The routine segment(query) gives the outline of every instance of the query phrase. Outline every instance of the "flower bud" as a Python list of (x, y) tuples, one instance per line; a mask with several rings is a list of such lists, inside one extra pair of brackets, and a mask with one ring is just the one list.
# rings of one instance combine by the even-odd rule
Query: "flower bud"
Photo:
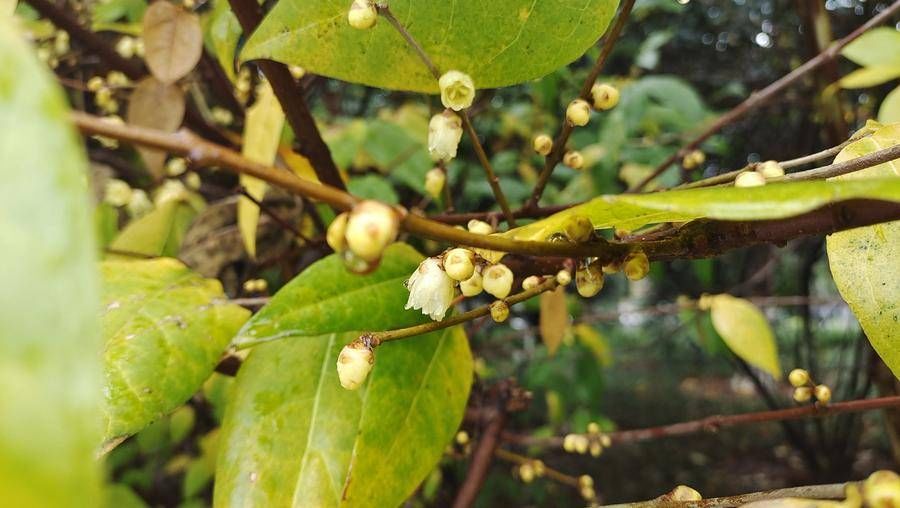
[(460, 445), (464, 445), (468, 443), (470, 439), (470, 438), (467, 432), (463, 430), (461, 430), (456, 434), (455, 439), (456, 443)]
[(165, 167), (167, 175), (171, 177), (181, 176), (186, 171), (187, 167), (187, 162), (184, 158), (180, 157), (176, 157), (171, 159), (167, 162)]
[(596, 441), (591, 441), (589, 447), (590, 454), (594, 457), (598, 457), (603, 453), (603, 448), (600, 443)]
[(588, 240), (593, 236), (594, 230), (593, 225), (589, 218), (581, 215), (577, 215), (568, 219), (565, 224), (563, 229), (566, 236), (572, 241), (578, 243), (584, 242)]
[(737, 175), (735, 179), (735, 187), (752, 187), (765, 185), (765, 177), (761, 174), (755, 171), (746, 171)]
[(362, 259), (371, 262), (377, 261), (386, 247), (395, 240), (398, 232), (399, 222), (398, 214), (389, 206), (374, 200), (366, 200), (357, 204), (350, 213), (347, 222), (345, 238), (349, 249)]
[(599, 293), (603, 286), (604, 282), (604, 277), (600, 264), (595, 261), (576, 271), (576, 287), (579, 294), (583, 297), (591, 297)]
[(563, 449), (567, 452), (571, 453), (575, 452), (575, 444), (577, 440), (577, 435), (573, 434), (568, 434), (564, 437), (563, 444)]
[(326, 233), (326, 243), (336, 252), (342, 252), (346, 250), (347, 246), (346, 238), (345, 238), (349, 213), (345, 212), (337, 215), (328, 227)]
[(407, 282), (407, 287), (410, 293), (405, 308), (421, 309), (422, 313), (429, 316), (436, 321), (442, 320), (451, 305), (455, 295), (455, 281), (447, 275), (436, 258), (425, 258)]
[(576, 434), (574, 440), (574, 448), (576, 452), (583, 455), (587, 453), (590, 445), (588, 438), (584, 435)]
[(354, 390), (358, 388), (363, 384), (372, 368), (375, 360), (372, 349), (360, 341), (355, 341), (343, 347), (337, 359), (337, 369), (340, 382), (345, 389)]
[(810, 380), (810, 376), (807, 370), (797, 368), (799, 369), (794, 369), (790, 372), (788, 377), (790, 384), (794, 387), (800, 387), (806, 385)]
[(115, 87), (121, 87), (126, 86), (130, 84), (130, 79), (123, 72), (117, 71), (111, 71), (106, 75), (106, 80), (110, 86)]
[(529, 461), (519, 466), (518, 473), (521, 481), (525, 483), (529, 483), (533, 481), (535, 477), (535, 472), (533, 467)]
[(86, 86), (87, 90), (91, 92), (96, 92), (105, 86), (105, 82), (103, 77), (99, 76), (93, 76), (87, 81)]
[(451, 278), (458, 281), (465, 281), (469, 279), (473, 276), (475, 268), (474, 263), (474, 253), (469, 250), (461, 248), (456, 248), (449, 251), (444, 255), (443, 262), (444, 269)]
[(430, 154), (433, 159), (438, 160), (448, 161), (456, 157), (458, 148), (463, 132), (461, 119), (449, 110), (445, 111), (432, 117), (429, 123), (428, 140), (428, 149)]
[(532, 276), (526, 277), (522, 283), (522, 288), (525, 290), (529, 290), (533, 289), (538, 286), (541, 282), (541, 278), (537, 276), (533, 275)]
[(496, 264), (483, 269), (482, 278), (483, 289), (490, 294), (499, 299), (507, 298), (511, 290), (514, 277), (512, 271), (503, 264)]
[(593, 501), (596, 497), (596, 493), (593, 487), (586, 487), (588, 486), (579, 488), (579, 492), (583, 499), (587, 501)]
[(115, 50), (118, 54), (124, 58), (128, 59), (134, 56), (136, 51), (135, 44), (135, 38), (128, 36), (122, 36), (117, 42), (115, 46)]
[(595, 422), (589, 422), (587, 426), (587, 432), (590, 434), (598, 434), (600, 433), (600, 429), (599, 425)]
[(607, 447), (607, 448), (611, 446), (612, 442), (611, 437), (607, 434), (601, 434), (599, 440), (602, 446)]
[(109, 204), (115, 207), (119, 207), (127, 205), (131, 198), (132, 194), (132, 189), (127, 183), (122, 180), (116, 179), (110, 179), (106, 184), (104, 194), (104, 201)]
[(473, 219), (468, 222), (467, 227), (470, 232), (476, 234), (489, 235), (494, 231), (492, 226), (486, 222), (475, 219)]
[(212, 108), (211, 112), (211, 117), (214, 122), (219, 125), (223, 126), (227, 126), (231, 125), (234, 121), (234, 116), (232, 112), (222, 107), (217, 106)]
[(587, 475), (582, 475), (578, 477), (578, 484), (579, 488), (590, 487), (594, 487), (594, 482), (591, 476)]
[(467, 297), (471, 297), (476, 296), (483, 291), (483, 282), (482, 275), (476, 271), (470, 278), (460, 283), (460, 289), (463, 295)]
[(572, 150), (565, 153), (563, 157), (563, 164), (573, 169), (577, 170), (581, 170), (584, 166), (584, 159), (582, 155), (579, 151)]
[(455, 70), (450, 70), (443, 74), (439, 79), (439, 86), (441, 93), (441, 100), (443, 105), (447, 108), (457, 111), (467, 108), (472, 105), (475, 95), (475, 87), (472, 79), (468, 74)]
[(873, 508), (895, 508), (900, 506), (900, 477), (895, 472), (887, 470), (882, 470), (872, 473), (863, 483), (863, 496), (866, 506)]
[(545, 464), (540, 460), (533, 460), (532, 463), (536, 476), (539, 477), (543, 476), (545, 474), (546, 468)]
[(505, 301), (501, 300), (496, 300), (490, 304), (490, 310), (491, 316), (494, 321), (499, 323), (505, 321), (509, 316), (509, 306)]
[(702, 496), (697, 490), (685, 485), (679, 485), (671, 491), (667, 497), (672, 501), (684, 502), (693, 501), (698, 501), (702, 500)]
[(375, 25), (377, 18), (377, 11), (374, 4), (368, 0), (354, 0), (352, 3), (348, 12), (348, 19), (349, 23), (353, 28), (360, 29), (368, 29)]
[(608, 110), (616, 106), (619, 101), (619, 90), (615, 87), (606, 83), (600, 83), (592, 85), (591, 94), (594, 108), (598, 110)]
[(785, 175), (785, 171), (777, 161), (772, 160), (768, 160), (757, 166), (756, 171), (762, 175), (766, 179), (778, 178)]
[(801, 403), (808, 402), (811, 398), (812, 394), (812, 390), (808, 387), (796, 387), (793, 393), (793, 398), (796, 402)]
[(634, 281), (642, 279), (649, 273), (650, 265), (648, 258), (642, 251), (637, 251), (629, 254), (625, 259), (623, 263), (623, 271), (628, 279)]
[(533, 142), (533, 148), (535, 152), (539, 154), (544, 156), (548, 155), (551, 151), (553, 146), (553, 141), (551, 137), (545, 134), (541, 134), (534, 137)]
[(199, 190), (202, 184), (201, 178), (198, 173), (194, 172), (188, 172), (184, 177), (185, 185), (189, 188), (193, 190)]
[(564, 286), (568, 285), (571, 281), (571, 273), (567, 270), (564, 269), (559, 271), (556, 276), (556, 281), (560, 286)]
[(439, 198), (446, 182), (446, 173), (441, 168), (434, 168), (426, 173), (424, 188), (428, 195), (435, 199)]
[(829, 387), (823, 384), (820, 384), (815, 387), (814, 391), (814, 395), (817, 401), (821, 403), (826, 404), (830, 401), (832, 395)]
[(695, 169), (701, 165), (705, 162), (706, 158), (705, 154), (700, 150), (694, 150), (685, 155), (682, 161), (682, 166), (687, 170)]
[(584, 126), (589, 122), (591, 113), (589, 104), (585, 101), (581, 99), (576, 99), (569, 103), (566, 112), (566, 118), (569, 123), (574, 126)]
[(153, 209), (153, 204), (145, 191), (141, 189), (132, 189), (131, 196), (126, 206), (129, 214), (134, 218), (139, 217), (144, 215)]

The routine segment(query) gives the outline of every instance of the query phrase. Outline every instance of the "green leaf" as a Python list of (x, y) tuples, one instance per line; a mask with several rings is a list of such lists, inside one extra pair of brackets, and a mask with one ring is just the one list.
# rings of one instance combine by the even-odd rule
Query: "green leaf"
[[(860, 323), (873, 347), (895, 376), (900, 377), (900, 336), (897, 331), (900, 320), (900, 279), (897, 275), (898, 261), (900, 257), (900, 220), (836, 233), (828, 236), (826, 243), (830, 269), (841, 296), (848, 304)], [(881, 128), (870, 136), (850, 144), (839, 153), (835, 160), (839, 162), (852, 159), (900, 143), (900, 122)], [(896, 160), (836, 178), (848, 183), (854, 181), (879, 181), (878, 178), (900, 175), (900, 161)]]
[(900, 31), (887, 27), (879, 27), (870, 30), (846, 46), (840, 53), (845, 57), (862, 66), (885, 65), (893, 64), (900, 65), (900, 52), (898, 48), (900, 44)]
[[(869, 88), (900, 77), (900, 64), (892, 64), (888, 65), (875, 65), (858, 69), (845, 76), (838, 81), (840, 87), (847, 89)], [(900, 47), (898, 47), (898, 52), (900, 52)]]
[(709, 307), (714, 328), (726, 344), (738, 357), (770, 374), (776, 379), (780, 379), (782, 375), (775, 338), (766, 318), (758, 308), (749, 301), (724, 294), (703, 297), (700, 301), (700, 308)]
[[(216, 474), (214, 506), (320, 506), (400, 506), (435, 466), (461, 422), (471, 382), (473, 364), (466, 337), (459, 326), (378, 347), (376, 362), (366, 384), (357, 391), (343, 390), (337, 378), (336, 359), (343, 346), (357, 337), (356, 333), (334, 334), (266, 344), (254, 348), (238, 374), (235, 396), (229, 405), (222, 431), (222, 450)], [(401, 286), (393, 288), (397, 298), (406, 292)]]
[(205, 43), (231, 81), (236, 80), (235, 61), (235, 55), (242, 31), (240, 24), (231, 9), (227, 0), (214, 0), (212, 9), (202, 19)]
[(5, 288), (0, 293), (0, 400), (0, 482), (3, 505), (13, 507), (92, 507), (100, 504), (101, 470), (94, 456), (102, 432), (97, 416), (102, 404), (102, 374), (100, 362), (99, 287), (95, 263), (94, 227), (87, 189), (87, 163), (81, 141), (70, 124), (66, 100), (55, 79), (36, 58), (9, 16), (0, 15), (0, 133), (0, 272)]
[(143, 254), (149, 256), (177, 256), (185, 234), (192, 221), (202, 207), (202, 199), (195, 195), (191, 198), (186, 193), (183, 198), (175, 198), (162, 202), (153, 210), (142, 217), (130, 223), (110, 244), (110, 249), (130, 253)]
[(879, 109), (878, 116), (878, 121), (884, 123), (900, 122), (900, 85), (886, 95)]
[(202, 278), (174, 259), (162, 258), (142, 261), (105, 261), (100, 265), (104, 281), (102, 322), (106, 345), (104, 356), (107, 383), (106, 392), (107, 441), (133, 434), (185, 402), (203, 383), (212, 372), (233, 334), (247, 319), (249, 311), (227, 302), (218, 281)]
[(399, 199), (393, 187), (384, 177), (373, 174), (356, 177), (352, 177), (347, 183), (348, 192), (361, 199), (373, 199), (392, 204), (398, 204)]
[[(458, 0), (452, 1), (394, 0), (389, 5), (400, 22), (418, 42), (440, 70), (456, 69), (469, 74), (478, 88), (491, 88), (511, 85), (543, 76), (581, 56), (603, 34), (617, 7), (617, 0), (492, 0)], [(382, 88), (437, 93), (437, 83), (425, 66), (399, 33), (383, 18), (369, 30), (356, 30), (347, 23), (348, 3), (329, 0), (282, 0), (272, 10), (248, 41), (241, 55), (243, 61), (267, 58), (301, 66), (316, 74)]]
[(423, 257), (408, 245), (397, 243), (388, 247), (378, 269), (365, 276), (356, 275), (346, 270), (340, 255), (331, 255), (312, 265), (278, 291), (266, 306), (253, 316), (235, 337), (233, 345), (239, 349), (282, 338), (318, 335), (335, 332), (377, 330), (409, 326), (423, 322), (427, 319), (418, 311), (403, 309), (409, 294), (403, 284), (418, 266)]

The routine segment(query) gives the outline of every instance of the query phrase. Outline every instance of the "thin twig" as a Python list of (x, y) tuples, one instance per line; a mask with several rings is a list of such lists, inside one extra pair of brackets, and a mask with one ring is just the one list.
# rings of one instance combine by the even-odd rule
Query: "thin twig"
[(473, 505), (490, 469), (502, 433), (507, 421), (506, 398), (502, 389), (496, 389), (493, 394), (499, 399), (494, 401), (494, 409), (492, 415), (476, 445), (464, 482), (458, 491), (453, 503), (452, 508), (467, 508)]
[(844, 47), (870, 29), (887, 21), (900, 10), (900, 1), (895, 1), (892, 5), (859, 27), (850, 34), (834, 43), (817, 55), (789, 73), (758, 92), (753, 93), (737, 106), (720, 117), (693, 140), (667, 158), (655, 168), (653, 172), (629, 189), (629, 192), (637, 192), (643, 189), (646, 185), (664, 172), (675, 162), (726, 126), (732, 123), (754, 109), (769, 102), (804, 76), (836, 58)]
[(793, 487), (732, 496), (713, 498), (698, 501), (686, 502), (653, 500), (644, 502), (604, 505), (600, 508), (681, 508), (688, 506), (695, 508), (727, 508), (741, 506), (752, 502), (777, 500), (785, 498), (798, 498), (828, 500), (844, 499), (847, 483), (831, 484)]
[[(557, 470), (544, 465), (543, 470), (543, 475), (553, 480), (563, 484), (577, 489), (579, 486), (579, 482), (578, 478), (561, 472)], [(521, 465), (534, 462), (534, 459), (498, 447), (495, 452), (496, 457), (511, 463)]]
[(440, 79), (441, 73), (424, 50), (408, 31), (393, 14), (387, 5), (377, 5), (378, 13), (388, 21), (398, 32), (405, 40), (410, 47), (414, 50), (421, 61), (425, 64), (429, 71), (436, 80)]

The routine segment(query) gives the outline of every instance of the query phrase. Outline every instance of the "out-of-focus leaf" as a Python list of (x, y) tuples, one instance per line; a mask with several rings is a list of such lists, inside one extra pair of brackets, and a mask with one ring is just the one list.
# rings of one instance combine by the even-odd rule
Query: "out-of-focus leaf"
[[(878, 85), (900, 77), (900, 64), (890, 64), (886, 65), (877, 65), (858, 69), (846, 75), (838, 81), (839, 86), (846, 89), (851, 89), (866, 88)], [(896, 51), (900, 52), (900, 48)]]
[(878, 27), (868, 31), (845, 47), (840, 54), (861, 66), (888, 65), (900, 65), (900, 31), (887, 27)]
[(14, 12), (16, 8), (17, 4), (17, 0), (0, 0), (0, 16), (11, 16)]
[[(900, 263), (900, 220), (831, 234), (827, 238), (827, 252), (831, 271), (839, 292), (859, 321), (873, 347), (895, 376), (900, 377), (900, 278), (897, 274)], [(848, 160), (900, 143), (900, 122), (883, 127), (868, 137), (859, 140), (845, 147), (836, 158), (836, 162)], [(875, 181), (879, 178), (900, 176), (900, 161), (896, 160), (835, 178), (844, 182), (857, 181)]]
[(409, 326), (423, 322), (426, 318), (418, 311), (403, 309), (409, 294), (403, 285), (418, 265), (423, 257), (408, 245), (397, 243), (388, 247), (378, 269), (368, 275), (360, 276), (347, 271), (339, 254), (329, 256), (312, 265), (278, 291), (266, 306), (254, 315), (235, 337), (233, 345), (240, 348), (278, 339), (347, 331), (378, 330)]
[(352, 178), (347, 182), (348, 191), (359, 198), (368, 199), (373, 199), (392, 204), (397, 204), (399, 199), (393, 187), (384, 177), (371, 174)]
[(219, 281), (201, 278), (174, 259), (162, 258), (153, 260), (129, 261), (106, 261), (100, 266), (104, 281), (102, 322), (106, 344), (104, 359), (106, 375), (106, 439), (112, 440), (133, 434), (185, 402), (198, 389), (213, 370), (233, 334), (247, 319), (249, 311), (227, 302)]
[[(322, 507), (399, 506), (429, 474), (457, 430), (465, 408), (472, 376), (472, 360), (465, 334), (459, 326), (384, 345), (377, 348), (375, 365), (365, 385), (355, 392), (342, 389), (337, 378), (336, 361), (342, 346), (358, 337), (356, 332), (309, 337), (260, 345), (252, 350), (238, 375), (235, 395), (228, 408), (222, 431), (222, 452), (216, 474), (214, 506), (317, 506)], [(397, 300), (406, 291), (401, 286), (392, 288)]]
[(283, 144), (278, 146), (278, 154), (284, 161), (287, 166), (296, 174), (302, 178), (315, 182), (319, 182), (317, 175), (308, 158), (291, 150)]
[(106, 2), (93, 4), (91, 12), (92, 28), (96, 28), (96, 26), (115, 22), (125, 18), (132, 23), (140, 22), (147, 8), (147, 4), (146, 0), (110, 0)]
[(95, 262), (96, 249), (86, 182), (88, 167), (82, 144), (69, 122), (67, 102), (55, 79), (36, 58), (9, 16), (0, 16), (0, 133), (0, 275), (6, 287), (0, 294), (0, 399), (0, 487), (3, 505), (20, 508), (67, 507), (91, 507), (100, 504), (101, 465), (93, 458), (102, 433), (97, 417), (102, 403), (101, 343), (97, 315), (99, 307), (99, 288)]
[(748, 363), (770, 374), (776, 379), (780, 379), (782, 375), (775, 338), (767, 320), (760, 310), (749, 301), (726, 294), (704, 296), (700, 301), (701, 308), (709, 308), (714, 328), (729, 348), (739, 357)]
[(231, 10), (227, 0), (214, 0), (212, 9), (202, 19), (206, 43), (222, 68), (232, 81), (236, 79), (235, 64), (235, 56), (242, 30), (237, 18)]
[[(617, 0), (545, 0), (538, 2), (523, 0), (458, 0), (454, 2), (427, 2), (408, 0), (396, 0), (389, 5), (400, 21), (423, 48), (439, 69), (455, 69), (468, 73), (478, 88), (501, 87), (537, 78), (567, 64), (582, 55), (604, 32), (618, 5)], [(437, 82), (395, 29), (383, 19), (369, 30), (354, 30), (347, 21), (347, 5), (330, 0), (282, 0), (272, 10), (249, 40), (241, 55), (243, 60), (267, 58), (301, 66), (317, 74), (382, 88), (427, 92), (437, 92)]]
[(113, 484), (105, 487), (104, 498), (104, 502), (102, 506), (106, 508), (147, 508), (147, 504), (128, 486), (123, 484)]
[(668, 31), (652, 32), (642, 43), (635, 59), (635, 63), (640, 67), (650, 70), (655, 69), (659, 62), (660, 54), (660, 49), (672, 38), (673, 33)]
[(540, 295), (540, 305), (539, 328), (540, 334), (550, 356), (554, 355), (561, 344), (569, 324), (569, 317), (566, 305), (566, 293), (564, 287), (559, 287), (555, 290), (545, 292)]
[(167, 1), (155, 1), (144, 13), (142, 34), (145, 48), (145, 59), (150, 72), (161, 82), (171, 84), (188, 74), (196, 66), (202, 54), (203, 44), (203, 34), (198, 16), (187, 11)]
[[(280, 105), (269, 83), (265, 82), (257, 89), (257, 100), (246, 114), (242, 152), (246, 158), (264, 165), (271, 165), (275, 159), (279, 146), (281, 133), (284, 125), (285, 117)], [(243, 196), (239, 199), (237, 216), (239, 228), (246, 248), (251, 257), (256, 257), (256, 235), (259, 219), (260, 209), (253, 201)], [(239, 177), (241, 184), (252, 197), (258, 201), (262, 201), (268, 185), (263, 181), (243, 174)]]
[(573, 327), (573, 333), (578, 342), (582, 344), (590, 350), (596, 359), (598, 364), (604, 367), (612, 365), (612, 352), (607, 340), (596, 328), (584, 323), (580, 323)]
[[(151, 76), (140, 81), (130, 96), (126, 119), (129, 124), (157, 129), (166, 132), (174, 132), (182, 123), (185, 113), (185, 102), (184, 93), (177, 85), (165, 84)], [(162, 177), (166, 155), (164, 151), (139, 147), (138, 150), (152, 176), (158, 179)]]
[(885, 123), (891, 123), (900, 122), (900, 85), (886, 95), (879, 109), (878, 116), (878, 121)]
[(202, 201), (197, 195), (194, 199), (170, 199), (160, 204), (153, 210), (142, 217), (130, 223), (110, 244), (111, 249), (127, 253), (141, 254), (154, 257), (161, 256), (173, 257), (178, 254), (183, 238), (193, 219), (202, 208)]

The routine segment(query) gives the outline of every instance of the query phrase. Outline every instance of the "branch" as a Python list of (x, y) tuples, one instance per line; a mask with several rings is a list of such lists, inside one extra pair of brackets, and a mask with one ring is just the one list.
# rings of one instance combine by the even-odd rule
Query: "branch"
[[(300, 145), (299, 152), (308, 158), (319, 180), (336, 189), (347, 190), (327, 145), (322, 138), (304, 98), (304, 91), (291, 74), (287, 66), (281, 63), (262, 59), (256, 63), (267, 78)], [(263, 19), (263, 14), (256, 0), (228, 0), (245, 34), (251, 34)]]
[[(591, 103), (591, 90), (594, 83), (600, 74), (617, 41), (634, 5), (634, 0), (625, 0), (620, 9), (614, 25), (609, 31), (603, 42), (603, 46), (593, 67), (589, 73), (579, 93), (579, 97)], [(554, 141), (551, 151), (546, 157), (545, 164), (538, 178), (531, 196), (523, 208), (531, 210), (537, 207), (543, 192), (553, 171), (562, 159), (566, 149), (566, 145), (571, 134), (574, 129), (569, 123), (564, 121), (560, 132)]]
[[(690, 506), (700, 508), (722, 508), (742, 506), (749, 503), (759, 501), (772, 501), (787, 498), (798, 498), (828, 500), (844, 499), (847, 483), (804, 486), (770, 490), (766, 491), (732, 496), (713, 498), (698, 501), (684, 502), (665, 500), (653, 500), (644, 502), (603, 505), (602, 508), (662, 508)], [(802, 506), (819, 506), (812, 503)], [(776, 506), (773, 502), (770, 506)]]
[[(574, 488), (579, 488), (579, 483), (578, 478), (561, 472), (557, 470), (544, 465), (543, 470), (543, 475), (558, 482)], [(524, 464), (534, 462), (534, 459), (503, 449), (497, 449), (495, 455), (502, 460), (515, 464), (523, 465)]]
[(900, 10), (900, 1), (895, 1), (892, 5), (874, 17), (845, 37), (836, 42), (810, 60), (760, 91), (753, 93), (737, 106), (720, 117), (697, 137), (682, 148), (674, 153), (666, 159), (649, 175), (632, 187), (628, 192), (637, 192), (668, 169), (670, 165), (684, 157), (688, 152), (696, 148), (703, 142), (726, 126), (732, 123), (754, 109), (769, 102), (804, 76), (836, 58), (844, 47), (870, 29), (887, 21)]

